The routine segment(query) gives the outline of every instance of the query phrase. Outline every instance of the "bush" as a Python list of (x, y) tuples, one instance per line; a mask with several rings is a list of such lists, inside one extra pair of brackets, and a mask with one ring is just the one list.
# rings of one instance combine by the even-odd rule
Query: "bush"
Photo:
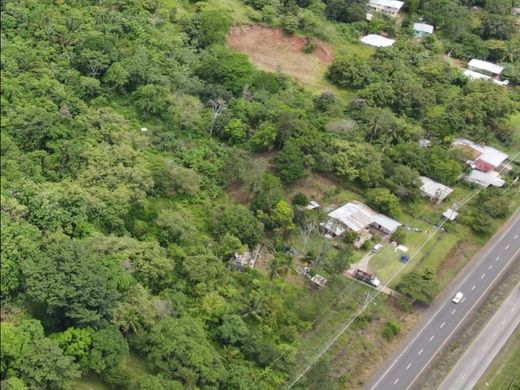
[(385, 323), (383, 331), (383, 335), (385, 339), (389, 341), (393, 339), (395, 336), (399, 334), (401, 330), (400, 326), (398, 322), (394, 320), (390, 320)]
[(295, 206), (306, 206), (309, 202), (309, 200), (307, 196), (303, 193), (302, 192), (298, 192), (293, 198), (292, 203)]
[(311, 38), (307, 38), (306, 43), (303, 50), (304, 52), (304, 53), (308, 54), (312, 53), (316, 49), (316, 45), (314, 40)]

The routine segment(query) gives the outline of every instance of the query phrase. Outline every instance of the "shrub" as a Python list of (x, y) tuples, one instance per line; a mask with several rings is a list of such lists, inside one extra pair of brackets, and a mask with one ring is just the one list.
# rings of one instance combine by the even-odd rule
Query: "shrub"
[(400, 326), (398, 322), (394, 320), (390, 320), (385, 323), (383, 331), (383, 335), (385, 339), (389, 341), (393, 339), (395, 336), (399, 334), (401, 330)]

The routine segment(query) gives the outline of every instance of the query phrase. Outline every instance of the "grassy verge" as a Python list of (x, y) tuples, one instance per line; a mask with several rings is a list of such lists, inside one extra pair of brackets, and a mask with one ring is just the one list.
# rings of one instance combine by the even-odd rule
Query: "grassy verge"
[(520, 366), (520, 327), (511, 335), (510, 339), (497, 356), (477, 385), (475, 387), (476, 390), (486, 389), (493, 390), (501, 390), (514, 389), (520, 387), (520, 373), (518, 370)]

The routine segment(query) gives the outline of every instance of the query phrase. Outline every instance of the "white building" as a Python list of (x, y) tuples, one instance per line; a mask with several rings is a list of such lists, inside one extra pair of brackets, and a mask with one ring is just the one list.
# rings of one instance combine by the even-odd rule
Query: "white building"
[(502, 66), (489, 62), (476, 59), (469, 60), (468, 67), (469, 69), (476, 72), (491, 76), (498, 76), (502, 73), (504, 69)]
[(394, 0), (370, 0), (368, 3), (368, 7), (371, 11), (383, 13), (392, 17), (396, 17), (403, 6), (405, 2)]
[(453, 189), (449, 187), (435, 181), (427, 177), (422, 176), (420, 177), (422, 184), (420, 189), (423, 196), (428, 198), (432, 200), (433, 202), (438, 203), (442, 202), (446, 198), (453, 192)]
[(422, 37), (424, 36), (433, 34), (434, 30), (434, 26), (424, 23), (414, 23), (413, 28), (414, 34), (418, 37)]
[(388, 47), (392, 46), (395, 42), (395, 40), (384, 37), (380, 35), (374, 34), (370, 34), (361, 38), (360, 41), (365, 44), (372, 47), (377, 48), (381, 48)]
[(376, 229), (386, 234), (393, 234), (402, 224), (382, 214), (376, 212), (361, 202), (353, 201), (342, 206), (334, 210), (328, 214), (330, 218), (328, 222), (321, 225), (329, 232), (335, 236), (341, 236), (347, 229), (359, 234), (370, 228)]
[(464, 71), (464, 75), (467, 77), (471, 80), (489, 80), (499, 85), (504, 86), (509, 84), (509, 81), (507, 80), (502, 81), (491, 77), (487, 75), (480, 73), (468, 69)]
[(486, 188), (490, 186), (501, 187), (505, 184), (505, 181), (500, 178), (496, 172), (487, 173), (479, 171), (474, 169), (466, 178), (467, 181), (475, 183), (480, 185)]
[(459, 213), (454, 210), (450, 208), (448, 208), (442, 215), (446, 218), (451, 221), (455, 220), (459, 214)]
[(472, 166), (476, 169), (484, 172), (488, 172), (499, 167), (508, 159), (508, 155), (505, 153), (492, 147), (484, 145), (480, 145), (466, 139), (457, 139), (453, 141), (452, 145), (469, 151), (474, 159)]

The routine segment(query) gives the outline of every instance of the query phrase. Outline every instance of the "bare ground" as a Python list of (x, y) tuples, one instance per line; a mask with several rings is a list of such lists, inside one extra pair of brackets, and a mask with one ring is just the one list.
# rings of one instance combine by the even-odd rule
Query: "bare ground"
[(272, 72), (280, 72), (290, 75), (306, 86), (319, 87), (327, 66), (333, 59), (333, 52), (331, 47), (324, 42), (314, 39), (316, 47), (313, 53), (307, 54), (303, 52), (307, 38), (286, 33), (281, 29), (274, 29), (256, 25), (245, 25), (231, 28), (228, 38), (228, 45), (233, 49), (248, 55), (251, 61), (260, 69)]

